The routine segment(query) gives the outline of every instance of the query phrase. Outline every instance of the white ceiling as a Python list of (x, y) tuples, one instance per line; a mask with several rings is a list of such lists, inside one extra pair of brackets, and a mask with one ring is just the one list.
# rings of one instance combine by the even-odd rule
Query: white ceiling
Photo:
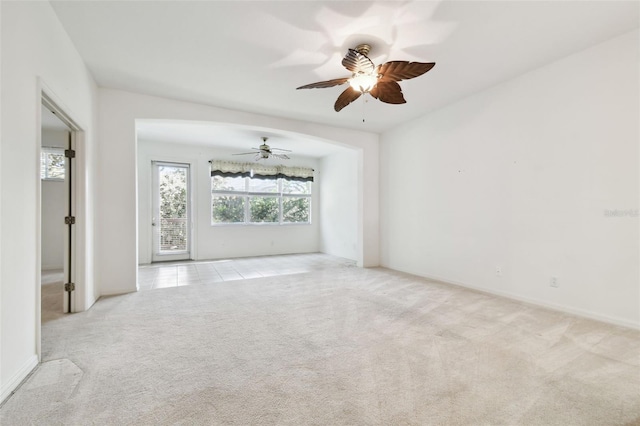
[(232, 152), (248, 152), (262, 144), (262, 137), (268, 137), (267, 144), (272, 148), (278, 148), (292, 151), (290, 157), (295, 158), (300, 156), (318, 158), (348, 149), (339, 145), (322, 140), (281, 131), (276, 132), (272, 129), (249, 128), (241, 126), (233, 126), (211, 123), (159, 120), (137, 120), (136, 125), (138, 139), (166, 143), (195, 145), (221, 148), (226, 151)]
[[(53, 7), (99, 85), (227, 108), (356, 129), (381, 132), (476, 92), (633, 29), (639, 27), (639, 4), (635, 1), (397, 1), (387, 2), (373, 1), (63, 1), (51, 0)], [(350, 75), (339, 63), (346, 50), (362, 42), (372, 45), (371, 57), (375, 63), (393, 60), (436, 62), (435, 68), (423, 76), (401, 83), (408, 104), (401, 105), (384, 104), (368, 96), (368, 103), (357, 101), (337, 114), (332, 107), (343, 87), (295, 91), (300, 85)]]

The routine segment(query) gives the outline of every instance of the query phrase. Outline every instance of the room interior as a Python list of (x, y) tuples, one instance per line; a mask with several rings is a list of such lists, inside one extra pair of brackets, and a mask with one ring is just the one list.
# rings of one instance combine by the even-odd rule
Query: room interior
[[(480, 423), (562, 424), (558, 411), (572, 413), (570, 391), (585, 386), (574, 407), (600, 406), (617, 399), (616, 413), (585, 410), (577, 423), (630, 424), (640, 418), (638, 360), (640, 319), (639, 170), (640, 149), (639, 6), (635, 1), (542, 2), (460, 1), (337, 2), (80, 2), (76, 1), (0, 2), (1, 65), (0, 165), (0, 384), (1, 416), (16, 416), (9, 402), (40, 387), (28, 377), (46, 381), (46, 374), (61, 374), (65, 387), (90, 397), (83, 380), (108, 371), (101, 361), (131, 335), (97, 343), (80, 355), (77, 339), (89, 338), (80, 318), (108, 335), (109, 313), (124, 315), (123, 308), (139, 302), (143, 312), (125, 311), (139, 322), (146, 313), (175, 333), (174, 324), (151, 313), (155, 307), (167, 308), (161, 297), (211, 302), (219, 311), (194, 303), (210, 320), (237, 327), (251, 343), (255, 335), (241, 319), (271, 324), (277, 319), (291, 322), (285, 335), (271, 336), (279, 349), (291, 344), (304, 368), (239, 397), (228, 388), (215, 386), (197, 394), (206, 417), (192, 417), (196, 423), (220, 416), (220, 423), (298, 423), (319, 411), (291, 400), (284, 418), (270, 410), (294, 391), (287, 384), (318, 386), (325, 396), (349, 382), (367, 384), (378, 399), (337, 392), (346, 405), (329, 398), (331, 410), (318, 419), (337, 422), (425, 424), (425, 410), (439, 398), (410, 377), (435, 377), (452, 408), (431, 419), (436, 424), (474, 424), (473, 410), (482, 410), (476, 392), (503, 363), (504, 387), (492, 388), (494, 411), (483, 413)], [(265, 256), (320, 255), (338, 262), (317, 274), (249, 279), (234, 287), (202, 285), (140, 293), (140, 267), (151, 263), (150, 161), (189, 162), (195, 174), (193, 261)], [(255, 148), (266, 135), (273, 146), (291, 150), (291, 163), (315, 169), (311, 225), (215, 227), (210, 224), (209, 159), (236, 160), (234, 154)], [(48, 265), (43, 252), (44, 183), (40, 180), (42, 97), (50, 100), (75, 123), (77, 177), (73, 313), (41, 325), (41, 270)], [(344, 88), (295, 90), (304, 84), (350, 76), (341, 62), (347, 51), (362, 43), (371, 44), (370, 58), (374, 65), (396, 60), (436, 63), (426, 74), (399, 83), (407, 104), (388, 104), (367, 93), (336, 113), (334, 103)], [(511, 402), (508, 409), (496, 402), (511, 392), (519, 361), (536, 380), (519, 383), (539, 398), (532, 404)], [(436, 369), (417, 367), (419, 354), (439, 359), (427, 335), (447, 339), (446, 354), (457, 360)], [(244, 399), (261, 401), (264, 416), (230, 418)], [(47, 333), (54, 329), (80, 363), (92, 363), (84, 373), (60, 347), (48, 347)], [(266, 367), (276, 378), (287, 369), (271, 369), (280, 352), (274, 348), (265, 359), (244, 360), (251, 368)], [(54, 407), (70, 406), (82, 417), (84, 405), (52, 386)], [(463, 339), (485, 370), (456, 358), (456, 339)], [(415, 384), (413, 401), (394, 412), (392, 401), (404, 392), (403, 381)], [(478, 380), (465, 392), (447, 380), (475, 372)], [(564, 404), (560, 410), (542, 397), (551, 382)], [(332, 371), (336, 381), (319, 376), (306, 383), (304, 371)], [(245, 296), (263, 309), (252, 318), (239, 299)], [(327, 320), (313, 336), (314, 323), (305, 322), (311, 312)], [(311, 347), (296, 348), (286, 333), (297, 333)], [(201, 332), (207, 328), (181, 307), (179, 311)], [(153, 424), (153, 412), (149, 412), (126, 421)], [(316, 342), (328, 357), (310, 362)], [(381, 338), (395, 335), (394, 346), (384, 353)], [(169, 415), (166, 424), (190, 417), (168, 410)], [(540, 358), (504, 356), (529, 350)], [(89, 409), (98, 423), (115, 420)], [(496, 330), (493, 353), (484, 338)], [(224, 407), (206, 405), (209, 398), (226, 402)], [(389, 373), (398, 358), (399, 380)], [(172, 346), (174, 360), (181, 357), (180, 344)], [(240, 348), (258, 350), (225, 335)], [(180, 394), (187, 395), (190, 385), (181, 381)], [(371, 404), (384, 408), (366, 417)], [(338, 344), (346, 334), (355, 344)], [(302, 293), (290, 293), (298, 281)], [(617, 365), (601, 364), (607, 356)]]

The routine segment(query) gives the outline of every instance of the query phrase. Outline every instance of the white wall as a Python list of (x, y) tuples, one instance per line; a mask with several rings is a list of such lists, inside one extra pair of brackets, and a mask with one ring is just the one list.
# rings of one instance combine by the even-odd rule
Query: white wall
[[(229, 151), (202, 146), (164, 143), (153, 141), (138, 140), (138, 239), (139, 245), (138, 262), (142, 264), (151, 262), (152, 241), (152, 194), (151, 189), (152, 161), (166, 161), (190, 164), (192, 187), (192, 214), (194, 225), (193, 240), (195, 244), (192, 255), (195, 260), (297, 253), (318, 252), (318, 242), (319, 224), (312, 219), (312, 224), (277, 226), (269, 225), (225, 226), (211, 226), (211, 186), (209, 160), (216, 159), (238, 161), (238, 157), (233, 157)], [(296, 157), (291, 155), (292, 159), (286, 165), (318, 168), (318, 160), (311, 158)], [(318, 183), (314, 183), (314, 190), (312, 194), (312, 218), (318, 216)]]
[(97, 249), (100, 263), (97, 275), (101, 278), (100, 288), (104, 295), (135, 291), (137, 270), (137, 231), (136, 168), (137, 164), (135, 126), (135, 119), (184, 120), (211, 122), (306, 135), (324, 141), (338, 143), (361, 150), (359, 193), (359, 263), (365, 266), (374, 266), (378, 264), (378, 135), (370, 133), (236, 111), (109, 89), (99, 89), (100, 175), (97, 193), (99, 198), (97, 219), (100, 224)]
[(358, 151), (347, 151), (332, 154), (322, 158), (319, 175), (321, 204), (320, 205), (320, 213), (321, 233), (320, 248), (322, 252), (354, 260), (358, 260)]
[[(381, 259), (384, 266), (509, 296), (637, 328), (640, 324), (639, 307), (638, 178), (639, 104), (638, 31), (633, 32), (578, 53), (494, 87), (381, 135)], [(606, 211), (625, 210), (622, 216), (608, 217)], [(549, 287), (552, 275), (558, 278), (559, 288)], [(496, 276), (496, 266), (501, 268), (502, 276)]]
[[(2, 217), (2, 212), (4, 208), (4, 204), (0, 195), (0, 403), (6, 398), (5, 393), (13, 391), (15, 385), (10, 380), (4, 381), (1, 374), (3, 362), (4, 345), (2, 335), (2, 331), (5, 327), (2, 298), (3, 298), (4, 281), (2, 275), (3, 266), (2, 237), (3, 222)], [(3, 84), (1, 75), (1, 71), (4, 67), (1, 51), (4, 42), (3, 31), (3, 11), (2, 2), (0, 2), (0, 96), (3, 92)], [(3, 128), (2, 124), (3, 120), (3, 99), (0, 97), (0, 166), (3, 161), (2, 152), (4, 148)], [(17, 379), (21, 377), (22, 372), (18, 371), (14, 371), (11, 376)], [(0, 167), (0, 194), (3, 194), (2, 187), (3, 178)]]
[[(65, 239), (66, 233), (63, 219), (66, 215), (67, 197), (67, 191), (68, 183), (65, 181), (51, 181), (45, 180), (41, 182), (41, 205), (46, 207), (42, 209), (41, 222), (41, 269), (46, 270), (63, 269)], [(61, 130), (43, 129), (41, 143), (43, 147), (52, 147), (65, 148), (67, 144), (69, 132)]]
[[(86, 131), (80, 160), (88, 163), (87, 171), (92, 169), (91, 158), (94, 140), (92, 128), (96, 87), (84, 64), (55, 15), (48, 2), (2, 2), (1, 43), (2, 58), (1, 137), (2, 162), (0, 169), (2, 209), (1, 214), (1, 235), (0, 310), (2, 315), (0, 333), (0, 400), (4, 399), (36, 364), (39, 342), (39, 283), (40, 257), (37, 234), (40, 228), (39, 208), (40, 196), (39, 157), (41, 103), (38, 78), (61, 105)], [(78, 281), (87, 285), (88, 291), (83, 293), (80, 305), (88, 305), (95, 295), (92, 290), (91, 249), (93, 243), (89, 241), (83, 254), (89, 260)], [(80, 179), (78, 190), (93, 194), (88, 173)], [(78, 229), (87, 237), (91, 232), (83, 230), (91, 227), (90, 216), (82, 213), (83, 220)], [(90, 210), (90, 198), (85, 198), (80, 209)]]

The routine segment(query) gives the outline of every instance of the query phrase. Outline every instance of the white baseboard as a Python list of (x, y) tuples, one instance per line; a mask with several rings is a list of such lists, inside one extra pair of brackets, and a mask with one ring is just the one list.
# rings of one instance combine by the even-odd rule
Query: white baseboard
[(625, 319), (612, 317), (595, 312), (549, 302), (542, 300), (520, 296), (512, 293), (497, 291), (467, 284), (432, 275), (427, 276), (409, 271), (403, 271), (398, 269), (388, 268), (395, 270), (414, 275), (430, 280), (466, 288), (473, 290), (514, 300), (545, 308), (570, 314), (590, 319), (636, 330), (640, 330), (640, 323), (636, 323)]
[(128, 288), (118, 289), (112, 289), (111, 288), (109, 292), (101, 292), (100, 295), (96, 301), (101, 297), (117, 296), (132, 293), (138, 292), (137, 287), (137, 285), (135, 289)]
[(0, 403), (4, 402), (5, 399), (10, 396), (21, 383), (33, 370), (38, 364), (38, 358), (35, 354), (30, 357), (16, 373), (9, 379), (7, 383), (3, 383), (0, 389)]
[(558, 311), (590, 319), (615, 325), (633, 329), (640, 330), (640, 324), (629, 321), (624, 319), (612, 317), (591, 311), (581, 309), (536, 299), (518, 296), (510, 293), (506, 293), (476, 288), (476, 290), (523, 302), (541, 307)]

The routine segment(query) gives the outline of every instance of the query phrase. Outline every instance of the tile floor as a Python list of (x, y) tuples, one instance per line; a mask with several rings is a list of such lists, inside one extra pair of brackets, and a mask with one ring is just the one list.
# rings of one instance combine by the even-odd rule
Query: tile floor
[(300, 254), (254, 257), (220, 260), (196, 261), (165, 262), (138, 266), (138, 285), (140, 291), (170, 287), (197, 284), (207, 284), (219, 282), (283, 275), (288, 275), (322, 270), (328, 267), (343, 266), (355, 266), (355, 261), (320, 253), (311, 253), (309, 254)]

